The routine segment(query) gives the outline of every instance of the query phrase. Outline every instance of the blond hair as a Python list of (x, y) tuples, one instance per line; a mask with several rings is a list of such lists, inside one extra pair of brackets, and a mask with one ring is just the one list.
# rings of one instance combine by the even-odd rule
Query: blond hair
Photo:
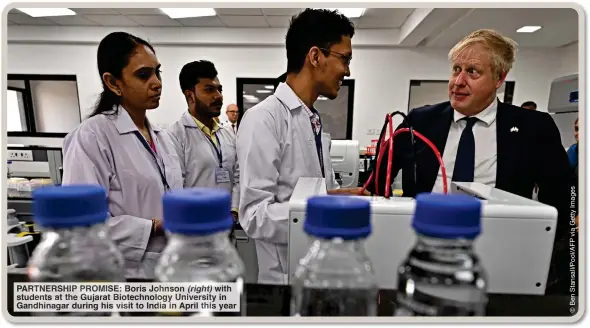
[(481, 29), (471, 33), (456, 44), (450, 51), (448, 56), (450, 61), (454, 61), (461, 52), (467, 48), (475, 44), (481, 44), (489, 51), (492, 58), (493, 64), (492, 70), (496, 74), (506, 74), (510, 71), (515, 60), (517, 49), (517, 43), (513, 40), (507, 37), (502, 36), (499, 32), (489, 29)]

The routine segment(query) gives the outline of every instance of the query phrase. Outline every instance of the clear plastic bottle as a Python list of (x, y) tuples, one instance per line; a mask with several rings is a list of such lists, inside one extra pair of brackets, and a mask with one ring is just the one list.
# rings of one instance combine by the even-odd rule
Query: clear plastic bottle
[(225, 283), (236, 283), (241, 292), (240, 312), (216, 312), (212, 311), (165, 313), (161, 315), (203, 316), (246, 316), (246, 309), (244, 283), (243, 277), (245, 270), (245, 266), (236, 249), (230, 241), (228, 236), (233, 224), (233, 219), (231, 213), (231, 196), (226, 190), (207, 188), (193, 188), (169, 192), (163, 196), (164, 227), (169, 234), (168, 244), (162, 253), (155, 270), (156, 279), (160, 282)]
[(378, 288), (371, 262), (364, 249), (364, 239), (371, 234), (371, 215), (369, 202), (360, 198), (345, 196), (318, 196), (308, 199), (304, 230), (311, 238), (311, 245), (305, 257), (300, 260), (300, 264), (296, 271), (292, 286), (291, 315), (296, 316), (377, 316)]
[(416, 206), (412, 226), (417, 234), (417, 241), (406, 259), (399, 268), (396, 308), (395, 316), (484, 316), (487, 303), (487, 280), (485, 271), (474, 250), (474, 242), (481, 230), (481, 200), (465, 195), (421, 194), (416, 199)]
[[(105, 223), (107, 216), (107, 209), (106, 192), (101, 186), (93, 185), (69, 185), (67, 186), (41, 188), (33, 192), (33, 208), (34, 220), (40, 228), (42, 236), (40, 242), (34, 251), (28, 265), (28, 276), (30, 281), (35, 282), (125, 282), (124, 265), (123, 257), (108, 235)], [(78, 312), (64, 313), (60, 312), (51, 314), (45, 313), (41, 315), (101, 316), (109, 316), (113, 313)]]

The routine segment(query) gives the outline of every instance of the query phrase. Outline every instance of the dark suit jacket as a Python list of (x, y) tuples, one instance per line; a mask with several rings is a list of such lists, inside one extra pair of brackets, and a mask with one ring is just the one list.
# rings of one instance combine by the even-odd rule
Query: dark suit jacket
[[(554, 207), (559, 211), (556, 244), (559, 239), (566, 238), (569, 230), (570, 198), (570, 190), (573, 180), (573, 175), (566, 151), (562, 145), (559, 130), (550, 115), (542, 112), (528, 110), (498, 101), (496, 122), (497, 134), (497, 161), (496, 188), (531, 199), (535, 183), (539, 188), (538, 198), (540, 202)], [(391, 181), (403, 169), (402, 181), (404, 197), (412, 197), (423, 192), (431, 192), (436, 180), (440, 166), (434, 154), (426, 144), (416, 138), (416, 182), (414, 182), (412, 151), (409, 133), (399, 134), (394, 141), (394, 159), (392, 164)], [(414, 129), (429, 139), (439, 150), (443, 154), (453, 116), (453, 110), (449, 101), (414, 109), (408, 115), (408, 120)], [(386, 179), (387, 153), (386, 151), (379, 171), (379, 194), (383, 196)], [(511, 132), (511, 127), (517, 127), (519, 132)], [(367, 190), (374, 193), (373, 183)], [(407, 127), (403, 122), (398, 128)], [(447, 168), (447, 176), (453, 172)]]

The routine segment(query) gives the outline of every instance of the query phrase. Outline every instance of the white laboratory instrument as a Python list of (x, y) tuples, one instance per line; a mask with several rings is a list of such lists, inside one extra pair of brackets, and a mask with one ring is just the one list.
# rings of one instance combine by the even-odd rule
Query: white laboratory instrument
[(28, 235), (21, 236), (20, 233), (28, 230), (25, 226), (25, 222), (20, 222), (17, 217), (15, 209), (7, 209), (7, 233), (6, 237), (7, 239), (6, 243), (8, 252), (9, 268), (21, 268), (26, 267), (30, 256), (30, 252), (27, 244), (33, 240), (32, 236)]
[[(488, 292), (500, 294), (543, 295), (549, 271), (557, 221), (557, 210), (553, 207), (477, 183), (453, 183), (450, 187), (452, 193), (465, 193), (481, 199), (484, 203), (482, 210), (482, 232), (475, 243), (475, 249), (488, 275)], [(411, 226), (415, 203), (414, 198), (398, 197), (386, 198), (365, 196), (371, 201), (372, 221), (372, 233), (366, 243), (366, 250), (373, 263), (380, 288), (397, 290), (397, 269), (416, 241), (415, 233)], [(291, 281), (298, 263), (308, 249), (310, 240), (303, 230), (307, 198), (327, 193), (324, 178), (301, 178), (298, 183), (290, 200), (289, 235), (289, 281)]]
[(574, 123), (579, 114), (579, 108), (578, 95), (579, 83), (578, 74), (573, 74), (567, 76), (561, 77), (554, 80), (551, 84), (547, 111), (551, 114), (560, 132), (563, 146), (567, 149), (576, 142), (574, 136)]
[(358, 140), (333, 140), (331, 144), (330, 155), (333, 169), (335, 173), (338, 182), (342, 188), (351, 188), (358, 187), (359, 172), (360, 168), (359, 153), (359, 144)]

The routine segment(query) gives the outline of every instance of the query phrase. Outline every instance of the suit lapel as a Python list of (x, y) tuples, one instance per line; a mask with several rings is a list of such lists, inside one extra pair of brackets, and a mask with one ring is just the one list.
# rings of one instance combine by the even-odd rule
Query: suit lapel
[[(416, 150), (419, 151), (418, 155), (417, 163), (420, 163), (417, 169), (416, 183), (415, 190), (411, 190), (410, 185), (413, 185), (413, 178), (411, 172), (404, 172), (405, 179), (404, 182), (408, 187), (404, 186), (404, 193), (413, 194), (418, 190), (432, 190), (436, 182), (439, 170), (440, 170), (440, 165), (433, 151), (424, 142), (419, 142)], [(418, 117), (414, 123), (410, 117), (412, 126), (432, 142), (440, 152), (441, 156), (443, 155), (448, 137), (449, 131), (453, 117), (453, 110), (449, 103), (444, 109), (438, 109), (438, 113), (434, 114), (428, 114), (429, 119), (425, 120)], [(447, 175), (449, 173), (447, 168)]]
[(497, 156), (496, 179), (496, 187), (499, 188), (506, 186), (510, 179), (510, 171), (515, 163), (512, 163), (512, 158), (516, 159), (520, 157), (512, 153), (511, 130), (510, 122), (512, 121), (510, 118), (511, 114), (508, 108), (505, 107), (503, 103), (498, 102), (498, 105), (496, 119)]
[[(431, 136), (426, 136), (429, 138), (439, 151), (442, 157), (444, 153), (449, 132), (453, 117), (453, 113), (454, 111), (450, 105), (443, 109), (440, 117), (442, 122), (430, 122), (434, 128)], [(428, 166), (426, 174), (429, 178), (424, 181), (429, 181), (432, 183), (427, 188), (427, 190), (432, 190), (436, 181), (440, 169), (440, 165), (434, 153), (429, 149), (427, 152), (429, 155), (431, 165)], [(449, 175), (453, 172), (449, 172), (447, 167), (447, 175)]]
[[(434, 124), (439, 130), (434, 135), (434, 140), (431, 140), (435, 145), (438, 149), (442, 155), (444, 152), (450, 128), (453, 118), (453, 109), (449, 104), (442, 112), (442, 124)], [(437, 161), (436, 165), (438, 170), (440, 166)]]

